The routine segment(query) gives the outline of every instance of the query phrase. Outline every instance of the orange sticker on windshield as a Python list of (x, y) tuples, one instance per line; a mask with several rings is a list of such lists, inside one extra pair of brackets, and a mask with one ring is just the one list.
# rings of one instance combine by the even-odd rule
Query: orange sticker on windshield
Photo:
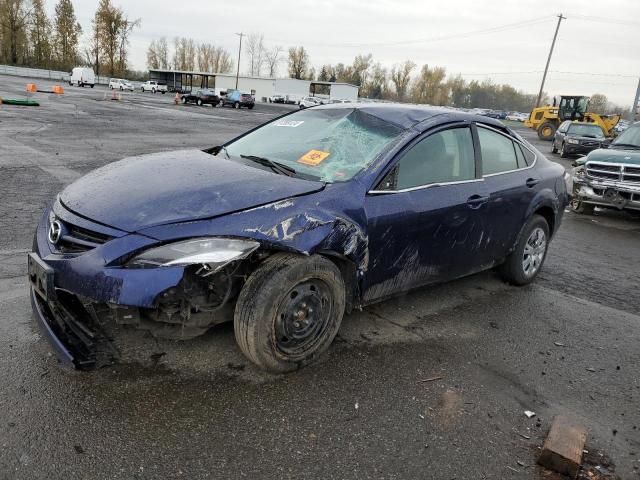
[(317, 150), (311, 150), (305, 154), (298, 159), (298, 163), (306, 164), (307, 165), (316, 166), (326, 159), (331, 153), (323, 151)]

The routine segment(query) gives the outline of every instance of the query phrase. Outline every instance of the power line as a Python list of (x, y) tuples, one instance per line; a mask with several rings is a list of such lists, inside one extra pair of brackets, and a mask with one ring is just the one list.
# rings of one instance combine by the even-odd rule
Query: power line
[(607, 23), (611, 24), (624, 25), (636, 27), (640, 27), (640, 23), (621, 19), (616, 19), (596, 16), (592, 16), (579, 14), (570, 14), (571, 18), (581, 20), (602, 23)]
[[(494, 33), (498, 33), (510, 29), (542, 23), (548, 20), (551, 16), (547, 15), (513, 23), (491, 27), (490, 28), (441, 36), (430, 37), (426, 38), (409, 40), (403, 40), (392, 42), (345, 43), (324, 43), (302, 42), (308, 45), (320, 45), (326, 47), (366, 47), (389, 46), (405, 45), (421, 43), (435, 42), (461, 38), (467, 38), (472, 36), (489, 34)], [(281, 40), (268, 39), (271, 41), (282, 43), (291, 43)]]
[[(592, 76), (615, 77), (627, 78), (631, 78), (636, 79), (638, 75), (616, 74), (603, 73), (585, 72), (574, 72), (554, 70), (549, 70), (548, 73), (559, 74), (581, 75)], [(459, 75), (468, 76), (495, 75), (510, 75), (533, 74), (539, 74), (544, 72), (541, 70), (534, 71), (525, 71), (491, 72), (463, 72)]]

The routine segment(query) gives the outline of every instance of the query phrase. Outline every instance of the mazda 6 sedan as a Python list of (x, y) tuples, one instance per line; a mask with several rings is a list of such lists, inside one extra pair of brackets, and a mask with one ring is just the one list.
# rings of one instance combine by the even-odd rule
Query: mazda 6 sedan
[(115, 333), (143, 330), (156, 337), (184, 340), (201, 335), (216, 324), (233, 320), (237, 344), (249, 360), (275, 373), (295, 370), (317, 359), (335, 338), (345, 313), (424, 285), (450, 280), (496, 267), (505, 280), (518, 286), (532, 282), (542, 268), (551, 238), (558, 229), (568, 200), (562, 169), (497, 120), (443, 109), (387, 104), (335, 104), (289, 113), (208, 151), (186, 150), (132, 157), (98, 169), (68, 186), (42, 215), (28, 259), (32, 303), (36, 319), (62, 358), (80, 368), (98, 367), (118, 360), (121, 351)]

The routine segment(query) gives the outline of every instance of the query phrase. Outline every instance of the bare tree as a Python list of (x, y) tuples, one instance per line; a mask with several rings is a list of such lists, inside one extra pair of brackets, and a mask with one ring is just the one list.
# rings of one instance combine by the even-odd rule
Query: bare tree
[(408, 60), (399, 65), (394, 65), (391, 72), (391, 80), (395, 87), (398, 100), (402, 101), (405, 97), (408, 89), (411, 73), (416, 66), (415, 62)]
[(246, 48), (245, 50), (248, 58), (249, 74), (259, 76), (263, 65), (265, 61), (265, 54), (264, 35), (262, 34), (253, 33), (247, 37)]
[[(59, 68), (70, 69), (76, 61), (78, 56), (78, 42), (82, 29), (76, 18), (73, 5), (71, 0), (60, 0), (55, 8), (54, 25), (54, 48)], [(88, 59), (91, 60), (91, 54)]]
[(18, 64), (19, 60), (26, 61), (28, 46), (27, 26), (28, 26), (31, 10), (25, 0), (3, 0), (0, 4), (0, 25), (2, 32), (2, 42), (0, 46), (2, 53), (2, 57), (11, 64)]
[(268, 76), (272, 78), (277, 75), (278, 64), (282, 61), (281, 55), (284, 50), (282, 46), (276, 46), (269, 50), (265, 54), (265, 60), (266, 66), (268, 70)]
[(159, 66), (159, 68), (164, 69), (169, 69), (169, 60), (168, 45), (166, 37), (161, 37), (156, 44), (156, 50)]
[(156, 69), (160, 68), (160, 63), (158, 51), (158, 45), (156, 40), (152, 40), (147, 50), (147, 67), (150, 69)]
[(288, 73), (291, 78), (302, 79), (306, 78), (309, 65), (309, 57), (307, 52), (303, 46), (297, 47), (290, 47), (289, 52)]
[(45, 67), (50, 65), (51, 53), (51, 23), (45, 11), (43, 0), (32, 0), (32, 5), (33, 9), (31, 17), (30, 32), (29, 30), (32, 53), (32, 64), (41, 67)]

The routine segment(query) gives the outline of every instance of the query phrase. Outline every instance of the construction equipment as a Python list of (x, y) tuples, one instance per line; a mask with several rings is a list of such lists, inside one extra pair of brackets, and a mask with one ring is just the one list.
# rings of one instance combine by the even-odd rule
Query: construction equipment
[(537, 131), (538, 137), (543, 140), (553, 140), (556, 131), (562, 122), (568, 120), (594, 123), (600, 126), (607, 136), (613, 136), (614, 132), (614, 128), (620, 119), (621, 114), (607, 115), (603, 115), (591, 112), (588, 112), (589, 101), (589, 97), (583, 96), (561, 96), (559, 104), (557, 106), (555, 97), (552, 105), (534, 108), (530, 114), (529, 118), (524, 122), (524, 125)]

